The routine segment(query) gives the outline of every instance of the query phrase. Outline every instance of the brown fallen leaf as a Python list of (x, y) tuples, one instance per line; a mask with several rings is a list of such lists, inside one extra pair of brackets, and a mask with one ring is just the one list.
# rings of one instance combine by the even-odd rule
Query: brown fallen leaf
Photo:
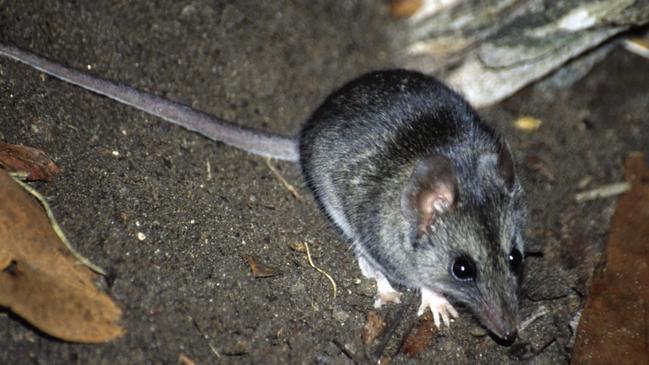
[(367, 320), (362, 330), (361, 334), (361, 338), (364, 344), (368, 345), (374, 342), (374, 340), (380, 336), (383, 332), (386, 326), (386, 323), (383, 317), (373, 310), (369, 310), (367, 314)]
[(415, 13), (421, 8), (423, 4), (423, 0), (392, 0), (390, 6), (390, 12), (391, 16), (395, 19), (399, 19), (406, 18), (411, 16)]
[(626, 50), (635, 54), (643, 57), (649, 59), (649, 37), (646, 33), (644, 37), (634, 37), (628, 38), (623, 41), (623, 45)]
[(186, 355), (180, 352), (178, 361), (182, 364), (185, 365), (196, 365), (195, 361), (194, 361)]
[(0, 141), (0, 168), (12, 172), (23, 172), (27, 173), (27, 180), (41, 180), (52, 181), (54, 175), (60, 172), (59, 167), (41, 150), (35, 148), (22, 145), (17, 145), (5, 143)]
[(426, 312), (422, 317), (421, 316), (416, 324), (408, 333), (399, 351), (411, 358), (414, 358), (424, 351), (429, 348), (432, 342), (433, 336), (437, 331), (432, 316), (430, 312)]
[(98, 289), (94, 283), (97, 276), (88, 266), (82, 265), (61, 240), (55, 231), (42, 205), (5, 172), (0, 170), (0, 254), (0, 306), (6, 307), (47, 334), (68, 341), (90, 343), (97, 343), (111, 340), (123, 334), (125, 330), (117, 324), (122, 314), (120, 307), (107, 295)]
[(588, 297), (579, 323), (571, 361), (572, 364), (609, 364), (622, 362), (632, 364), (649, 364), (649, 349), (647, 345), (647, 335), (649, 327), (649, 319), (647, 315), (647, 304), (649, 300), (649, 225), (649, 172), (642, 154), (632, 154), (625, 163), (625, 176), (632, 188), (619, 199), (611, 224), (610, 233), (601, 266), (593, 277)]
[(258, 259), (252, 256), (246, 256), (245, 259), (246, 262), (249, 266), (251, 270), (252, 276), (255, 278), (261, 278), (270, 277), (280, 274), (276, 269), (258, 262)]
[(545, 161), (538, 156), (534, 154), (528, 154), (526, 157), (526, 163), (529, 168), (533, 171), (546, 179), (551, 182), (555, 182), (555, 177)]

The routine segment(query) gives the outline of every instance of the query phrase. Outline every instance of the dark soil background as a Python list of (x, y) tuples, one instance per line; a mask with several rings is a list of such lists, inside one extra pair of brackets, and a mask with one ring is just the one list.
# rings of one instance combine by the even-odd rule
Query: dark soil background
[[(46, 336), (7, 312), (0, 312), (0, 364), (174, 364), (181, 353), (201, 364), (312, 364), (367, 363), (379, 345), (365, 346), (359, 337), (372, 303), (372, 284), (363, 278), (349, 249), (315, 206), (295, 166), (288, 163), (274, 163), (305, 198), (303, 203), (293, 198), (274, 177), (264, 160), (193, 134), (142, 113), (51, 78), (15, 62), (0, 57), (0, 140), (37, 147), (46, 151), (64, 171), (51, 184), (34, 184), (46, 195), (63, 229), (80, 252), (115, 275), (109, 292), (125, 309), (126, 336), (103, 345), (69, 344)], [(395, 47), (387, 37), (398, 25), (389, 18), (383, 1), (93, 1), (0, 1), (0, 41), (43, 55), (56, 61), (178, 101), (229, 120), (285, 134), (293, 133), (332, 88), (366, 71), (391, 66)], [(622, 180), (622, 161), (631, 150), (649, 153), (649, 61), (618, 48), (583, 79), (566, 88), (557, 88), (550, 79), (524, 90), (499, 105), (480, 111), (510, 140), (530, 199), (529, 252), (520, 306), (524, 320), (540, 310), (546, 313), (528, 326), (513, 345), (503, 347), (486, 334), (468, 312), (434, 335), (431, 347), (414, 359), (396, 354), (405, 333), (416, 323), (414, 303), (401, 319), (396, 306), (385, 307), (379, 312), (397, 327), (383, 352), (394, 363), (566, 363), (569, 359), (574, 320), (583, 302), (590, 270), (605, 242), (615, 198), (579, 203), (573, 202), (576, 191)], [(303, 253), (291, 249), (292, 242), (309, 242), (315, 262), (336, 279), (339, 297), (333, 299), (329, 281), (309, 266)], [(244, 257), (251, 255), (281, 273), (271, 278), (253, 278)], [(540, 129), (528, 134), (512, 128), (513, 119), (526, 114), (544, 121)], [(415, 292), (406, 301), (416, 302)]]

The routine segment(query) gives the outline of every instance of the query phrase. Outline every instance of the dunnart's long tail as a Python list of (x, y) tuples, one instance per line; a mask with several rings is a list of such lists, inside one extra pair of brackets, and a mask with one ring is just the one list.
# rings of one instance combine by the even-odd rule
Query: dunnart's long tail
[(296, 139), (269, 133), (238, 125), (193, 109), (185, 105), (143, 92), (131, 87), (121, 85), (96, 77), (88, 75), (76, 70), (14, 47), (0, 44), (0, 54), (21, 62), (62, 80), (128, 105), (202, 135), (215, 141), (219, 141), (257, 155), (296, 162), (299, 158)]

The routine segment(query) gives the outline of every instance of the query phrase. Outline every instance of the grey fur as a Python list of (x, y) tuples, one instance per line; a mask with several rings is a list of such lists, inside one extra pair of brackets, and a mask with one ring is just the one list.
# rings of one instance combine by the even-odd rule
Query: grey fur
[[(489, 329), (501, 336), (515, 329), (518, 322), (517, 292), (518, 280), (508, 265), (507, 257), (514, 246), (523, 253), (522, 227), (526, 218), (522, 189), (510, 165), (500, 162), (512, 159), (508, 147), (462, 98), (431, 77), (408, 71), (384, 71), (367, 75), (350, 83), (329, 97), (306, 124), (300, 138), (300, 150), (303, 172), (315, 195), (329, 216), (352, 242), (357, 255), (364, 258), (391, 281), (412, 288), (428, 288), (447, 295), (469, 306)], [(432, 232), (416, 240), (415, 223), (400, 211), (400, 195), (418, 161), (434, 155), (444, 156), (453, 162), (458, 185), (457, 202), (452, 209), (435, 220)], [(450, 275), (449, 267), (454, 257), (464, 252), (477, 262), (478, 276), (474, 283), (459, 282)]]

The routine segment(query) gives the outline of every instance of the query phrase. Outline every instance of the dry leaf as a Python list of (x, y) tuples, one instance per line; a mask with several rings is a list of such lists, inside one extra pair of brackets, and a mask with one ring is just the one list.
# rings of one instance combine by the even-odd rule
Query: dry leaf
[(534, 154), (528, 154), (526, 157), (526, 163), (529, 168), (533, 171), (546, 179), (551, 182), (555, 182), (555, 177), (545, 161), (538, 156)]
[(390, 12), (391, 16), (395, 19), (399, 19), (406, 18), (411, 16), (419, 10), (423, 4), (423, 0), (392, 0), (390, 6)]
[(267, 266), (258, 262), (258, 259), (252, 256), (246, 256), (245, 259), (251, 270), (252, 276), (256, 278), (261, 278), (270, 277), (280, 274), (277, 270), (269, 266)]
[(54, 175), (60, 172), (59, 167), (41, 150), (31, 147), (20, 145), (16, 145), (0, 142), (0, 168), (4, 169), (10, 172), (27, 172), (27, 180), (42, 180), (51, 181)]
[(538, 119), (533, 117), (527, 116), (522, 116), (515, 120), (514, 123), (515, 128), (524, 132), (532, 132), (537, 130), (541, 126), (542, 122)]
[(362, 330), (361, 337), (364, 344), (367, 345), (371, 344), (377, 338), (382, 334), (385, 328), (386, 324), (384, 319), (374, 310), (370, 310), (367, 315), (367, 320)]
[(645, 164), (643, 154), (633, 154), (626, 162), (625, 175), (632, 188), (620, 198), (612, 219), (611, 228), (601, 269), (594, 275), (589, 293), (577, 331), (577, 336), (572, 356), (572, 363), (598, 363), (605, 364), (622, 362), (632, 364), (649, 364), (649, 351), (647, 345), (647, 330), (649, 326), (649, 319), (646, 314), (649, 301), (649, 208), (649, 169)]
[(178, 361), (182, 364), (185, 365), (196, 365), (195, 361), (194, 361), (186, 355), (180, 352)]
[(433, 337), (437, 330), (434, 324), (432, 316), (430, 312), (426, 312), (426, 314), (421, 317), (416, 325), (410, 330), (401, 347), (400, 352), (403, 353), (412, 358), (416, 357), (419, 354), (427, 349), (431, 344)]
[(643, 37), (632, 37), (627, 39), (623, 41), (623, 45), (626, 50), (631, 52), (635, 54), (649, 59), (649, 39), (647, 36)]
[(68, 341), (94, 343), (109, 341), (123, 334), (125, 329), (115, 323), (121, 318), (122, 312), (118, 305), (108, 296), (95, 286), (96, 274), (86, 266), (81, 264), (66, 247), (54, 230), (42, 206), (33, 196), (29, 194), (5, 172), (0, 171), (0, 267), (0, 305), (8, 308), (47, 334)]

